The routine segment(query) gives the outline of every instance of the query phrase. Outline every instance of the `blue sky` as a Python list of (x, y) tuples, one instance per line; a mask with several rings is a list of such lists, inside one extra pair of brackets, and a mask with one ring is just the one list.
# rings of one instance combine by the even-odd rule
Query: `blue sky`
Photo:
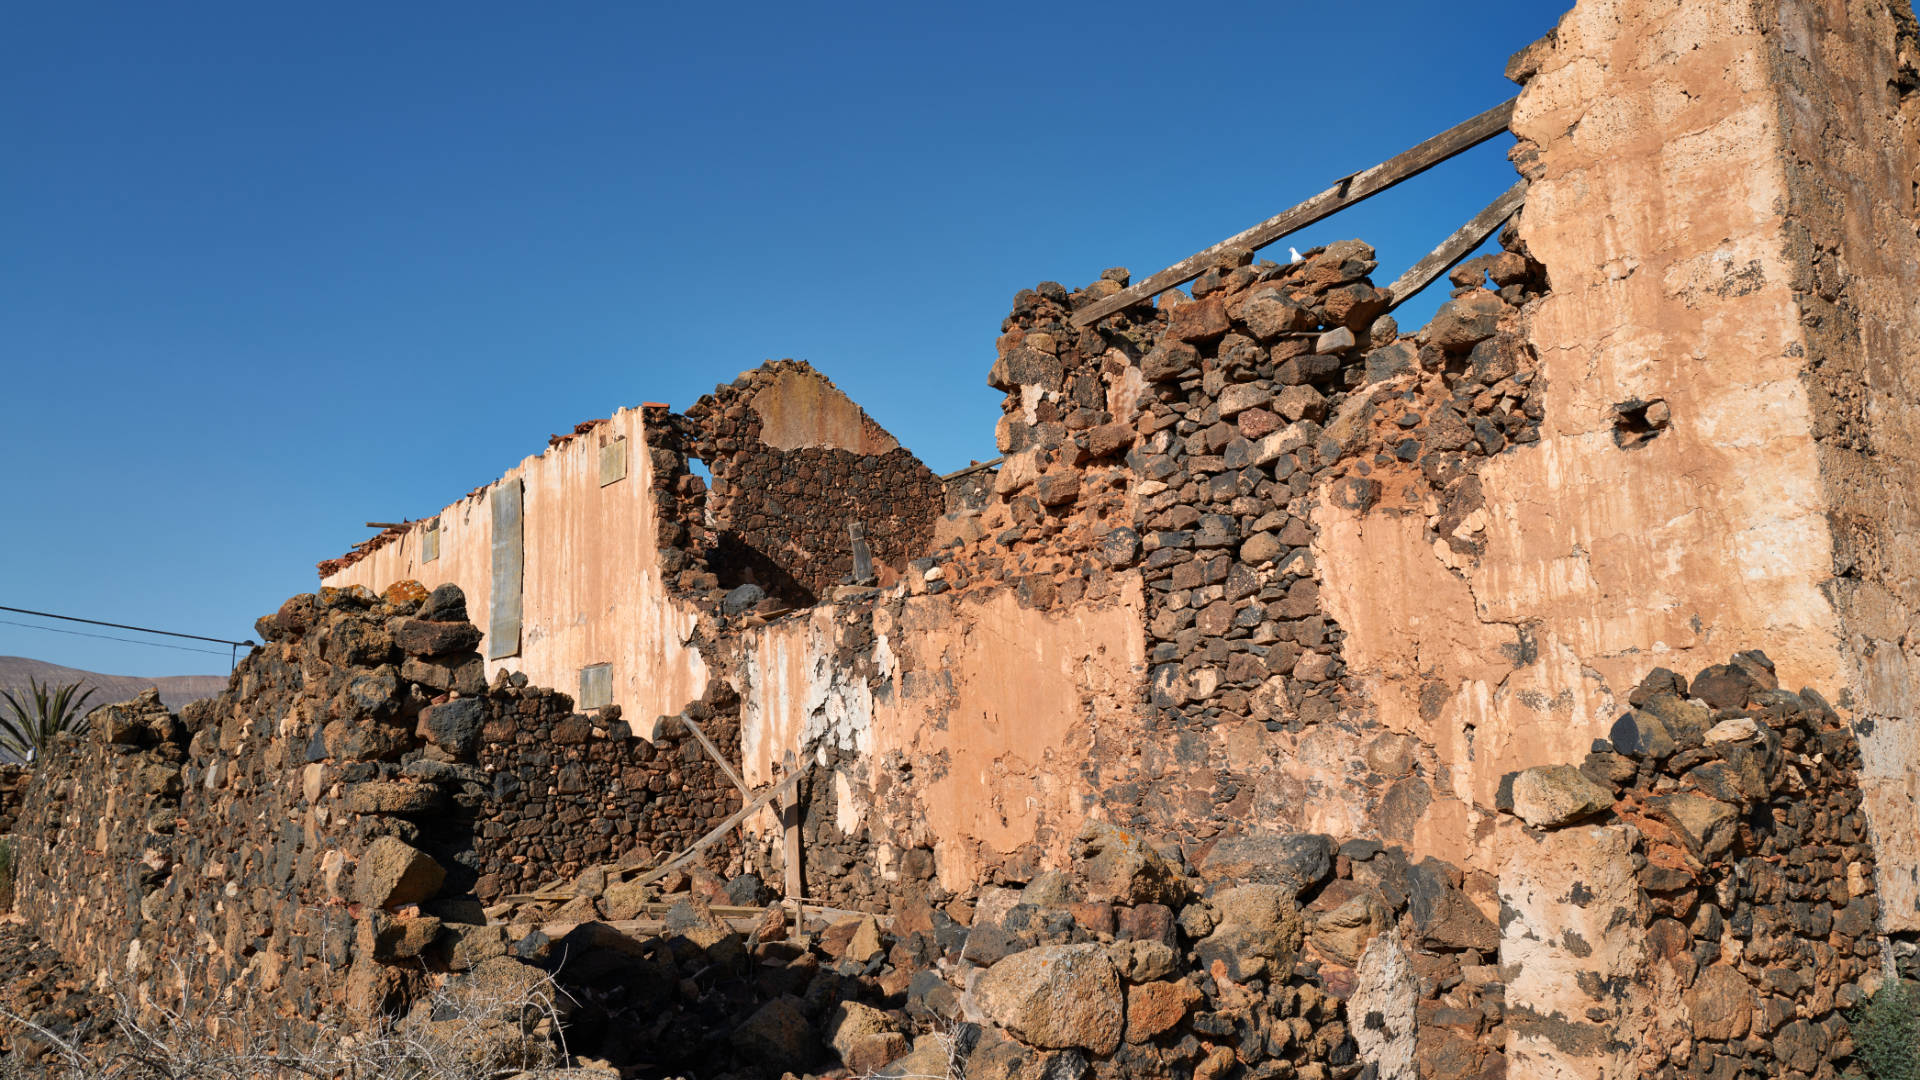
[[(1119, 264), (1141, 277), (1511, 95), (1504, 60), (1550, 28), (1561, 4), (1491, 0), (1472, 9), (1393, 0), (1366, 5), (1246, 4), (959, 5), (16, 4), (0, 40), (0, 395), (7, 488), (0, 532), (0, 604), (238, 639), (288, 595), (315, 587), (313, 565), (368, 535), (361, 522), (425, 516), (544, 446), (547, 434), (647, 399), (680, 406), (768, 357), (808, 358), (939, 472), (992, 456), (998, 397), (984, 381), (1012, 294), (1045, 279), (1078, 285)], [(1359, 236), (1381, 250), (1383, 284), (1512, 182), (1503, 138), (1268, 251)], [(0, 652), (126, 675), (225, 671), (225, 658), (0, 626)], [(1424, 322), (1439, 291), (1403, 309), (1403, 324)]]

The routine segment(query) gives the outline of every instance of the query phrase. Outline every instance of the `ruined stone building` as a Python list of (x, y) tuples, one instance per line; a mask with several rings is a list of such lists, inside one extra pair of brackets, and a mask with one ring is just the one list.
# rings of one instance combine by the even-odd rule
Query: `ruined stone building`
[[(1920, 612), (1920, 369), (1913, 360), (1920, 323), (1920, 47), (1907, 5), (1858, 0), (1581, 0), (1550, 35), (1512, 60), (1517, 212), (1497, 202), (1500, 250), (1452, 270), (1453, 295), (1425, 328), (1399, 327), (1372, 248), (1345, 241), (1283, 266), (1232, 243), (1209, 252), (1186, 287), (1144, 292), (1118, 269), (1076, 290), (1049, 282), (1016, 295), (985, 378), (1005, 395), (996, 466), (939, 478), (808, 364), (779, 360), (743, 374), (685, 410), (644, 404), (583, 425), (468, 496), (321, 565), (322, 590), (261, 621), (267, 644), (199, 715), (126, 714), (122, 735), (43, 770), (55, 809), (25, 808), (22, 907), (56, 946), (133, 969), (180, 952), (216, 953), (226, 979), (271, 977), (308, 995), (300, 1016), (407, 999), (402, 959), (469, 940), (461, 918), (601, 866), (652, 867), (723, 827), (702, 858), (720, 880), (750, 873), (815, 902), (893, 917), (871, 953), (831, 958), (890, 1026), (831, 1043), (841, 1062), (885, 1066), (942, 1024), (971, 1024), (969, 1076), (1435, 1077), (1834, 1076), (1853, 1059), (1847, 1014), (1920, 943), (1920, 763), (1910, 625)], [(210, 864), (202, 840), (90, 845), (151, 867), (141, 923), (102, 930), (118, 889), (52, 863), (59, 832), (125, 809), (79, 779), (134, 759), (178, 770), (121, 801), (247, 821), (220, 873), (244, 864), (310, 896), (305, 906), (258, 901), (244, 933), (181, 876)], [(408, 904), (341, 885), (383, 836), (433, 857), (444, 877)], [(776, 986), (711, 1036), (754, 1044), (789, 1011), (836, 1041), (848, 1009)], [(611, 887), (567, 896), (574, 922), (619, 918)], [(787, 781), (798, 806), (748, 802)], [(1114, 1003), (1081, 1016), (1066, 998)]]

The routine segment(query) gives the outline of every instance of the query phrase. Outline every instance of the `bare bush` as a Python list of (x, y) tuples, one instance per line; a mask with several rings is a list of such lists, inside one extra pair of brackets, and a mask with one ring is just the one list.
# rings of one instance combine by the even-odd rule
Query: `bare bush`
[[(0, 1008), (0, 1021), (16, 1029), (15, 1050), (0, 1057), (0, 1080), (317, 1080), (493, 1080), (518, 1075), (592, 1074), (564, 1069), (568, 1059), (561, 1027), (570, 1003), (548, 975), (532, 967), (505, 961), (485, 964), (466, 977), (446, 981), (403, 1017), (382, 1019), (355, 1033), (322, 1029), (323, 1034), (302, 1036), (300, 1026), (271, 1016), (267, 1003), (249, 995), (217, 1008), (197, 1011), (149, 1000), (141, 1007), (137, 994), (117, 991), (110, 1039), (84, 1047), (10, 1011)], [(40, 1044), (31, 1054), (23, 1043)]]

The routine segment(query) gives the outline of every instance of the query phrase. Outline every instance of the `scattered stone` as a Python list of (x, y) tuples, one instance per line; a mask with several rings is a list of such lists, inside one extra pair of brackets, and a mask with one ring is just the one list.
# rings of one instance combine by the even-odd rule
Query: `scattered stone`
[(1154, 982), (1127, 987), (1125, 1039), (1131, 1043), (1144, 1043), (1172, 1030), (1183, 1022), (1189, 1013), (1202, 999), (1202, 995), (1186, 979), (1168, 982)]
[(752, 609), (766, 598), (766, 593), (760, 586), (749, 583), (738, 586), (727, 592), (722, 603), (722, 611), (728, 615), (739, 615)]
[(785, 996), (768, 1002), (732, 1032), (734, 1045), (744, 1058), (772, 1069), (787, 1071), (802, 1070), (819, 1055), (819, 1043), (812, 1027), (796, 1000)]
[(1186, 882), (1181, 871), (1137, 834), (1102, 822), (1089, 822), (1080, 833), (1080, 870), (1084, 877), (1086, 894), (1089, 899), (1127, 905), (1154, 904), (1176, 907), (1185, 900)]

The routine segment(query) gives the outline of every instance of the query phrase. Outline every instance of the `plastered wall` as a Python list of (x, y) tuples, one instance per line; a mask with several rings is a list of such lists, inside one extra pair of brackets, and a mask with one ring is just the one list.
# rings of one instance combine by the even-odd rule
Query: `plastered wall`
[[(660, 570), (651, 484), (652, 463), (644, 448), (642, 410), (626, 408), (591, 429), (522, 462), (498, 482), (441, 510), (439, 558), (421, 562), (423, 523), (323, 581), (332, 586), (364, 585), (378, 592), (396, 581), (412, 579), (430, 587), (448, 581), (464, 589), (476, 622), (485, 630), (491, 594), (492, 494), (501, 484), (523, 483), (524, 586), (522, 643), (518, 654), (488, 661), (488, 675), (502, 669), (525, 673), (533, 683), (577, 695), (583, 666), (612, 664), (613, 700), (643, 734), (658, 715), (671, 715), (702, 695), (710, 676), (705, 661), (691, 640), (698, 619), (692, 610), (670, 598)], [(602, 486), (600, 448), (617, 439), (626, 441), (627, 475)]]
[[(1482, 464), (1484, 551), (1465, 560), (1443, 549), (1419, 515), (1353, 511), (1326, 500), (1315, 516), (1327, 611), (1348, 632), (1347, 657), (1383, 723), (1431, 743), (1461, 799), (1485, 808), (1507, 772), (1581, 754), (1621, 713), (1625, 689), (1656, 665), (1688, 670), (1739, 646), (1765, 649), (1787, 685), (1851, 686), (1867, 749), (1869, 805), (1885, 843), (1905, 849), (1914, 833), (1910, 680), (1899, 639), (1914, 610), (1910, 509), (1899, 463), (1911, 460), (1909, 350), (1915, 261), (1906, 187), (1913, 157), (1899, 127), (1898, 26), (1876, 4), (1582, 2), (1514, 70), (1526, 82), (1513, 118), (1519, 168), (1532, 181), (1517, 229), (1531, 256), (1548, 267), (1552, 289), (1525, 312), (1522, 333), (1537, 354), (1546, 406), (1539, 443), (1512, 448)], [(1624, 447), (1616, 438), (1618, 404), (1662, 402), (1672, 418), (1655, 436)], [(1915, 926), (1911, 880), (1886, 883), (1890, 927)], [(1894, 876), (1911, 877), (1915, 853), (1904, 849)], [(1818, 293), (1846, 293), (1836, 311)]]
[(1803, 379), (1811, 404), (1812, 430), (1830, 531), (1832, 577), (1825, 588), (1839, 618), (1844, 669), (1864, 756), (1862, 781), (1882, 860), (1884, 903), (1889, 929), (1920, 930), (1920, 727), (1920, 699), (1912, 628), (1920, 597), (1920, 371), (1915, 360), (1920, 321), (1920, 243), (1915, 233), (1916, 125), (1920, 120), (1914, 19), (1906, 4), (1801, 2), (1761, 10), (1769, 63), (1782, 91), (1778, 106), (1787, 175), (1786, 246), (1805, 344)]
[[(781, 776), (788, 755), (811, 764), (832, 795), (825, 803), (833, 838), (860, 839), (883, 877), (898, 879), (900, 856), (916, 847), (929, 850), (940, 885), (957, 893), (1007, 867), (1064, 866), (1070, 846), (1096, 800), (1096, 737), (1130, 743), (1145, 672), (1137, 581), (1114, 602), (1054, 613), (1021, 604), (1014, 590), (962, 595), (921, 595), (887, 602), (824, 608), (747, 635), (736, 671), (742, 698), (742, 766), (749, 785)], [(754, 826), (771, 843), (778, 821), (769, 811)]]

